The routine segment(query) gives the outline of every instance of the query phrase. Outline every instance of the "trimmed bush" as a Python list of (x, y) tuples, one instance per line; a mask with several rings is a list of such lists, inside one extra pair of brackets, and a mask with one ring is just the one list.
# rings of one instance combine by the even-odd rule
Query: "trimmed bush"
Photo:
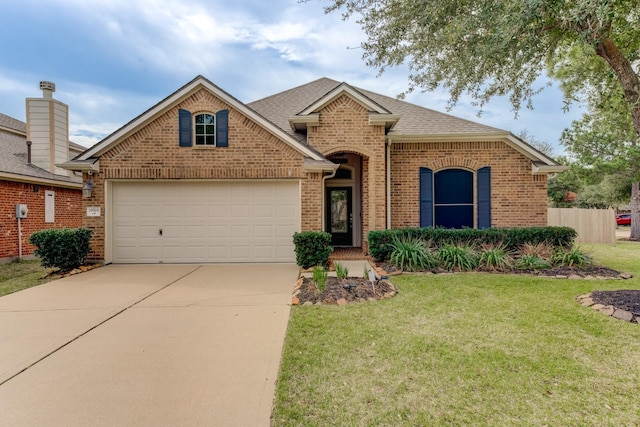
[(503, 244), (506, 251), (515, 253), (520, 247), (526, 243), (532, 244), (547, 243), (553, 248), (572, 247), (577, 234), (574, 229), (567, 227), (543, 227), (509, 228), (469, 229), (450, 229), (426, 227), (427, 228), (407, 228), (387, 230), (373, 230), (368, 233), (369, 251), (371, 256), (377, 261), (389, 260), (393, 247), (394, 238), (416, 238), (427, 242), (431, 242), (434, 248), (440, 248), (446, 245), (468, 245), (471, 241), (477, 248), (485, 244), (494, 245)]
[(64, 272), (78, 267), (83, 264), (90, 250), (90, 241), (93, 231), (86, 228), (80, 228), (74, 229), (64, 228), (62, 229), (48, 229), (35, 232), (29, 237), (29, 242), (37, 248), (34, 252), (36, 256), (40, 257), (42, 266), (49, 268), (57, 268)]
[(306, 269), (315, 266), (327, 266), (328, 262), (329, 256), (333, 249), (331, 245), (331, 234), (319, 231), (307, 231), (293, 234), (293, 241), (295, 246), (296, 260), (298, 266)]

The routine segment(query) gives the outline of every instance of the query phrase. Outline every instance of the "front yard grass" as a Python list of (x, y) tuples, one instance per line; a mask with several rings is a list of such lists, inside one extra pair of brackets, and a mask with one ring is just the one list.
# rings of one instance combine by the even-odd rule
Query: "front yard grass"
[(0, 264), (0, 296), (19, 291), (27, 288), (45, 283), (51, 279), (45, 277), (50, 270), (42, 267), (39, 260), (22, 260), (24, 261)]
[(640, 243), (620, 242), (616, 245), (583, 245), (601, 265), (635, 274), (631, 280), (566, 280), (525, 276), (475, 273), (431, 275), (405, 275), (391, 278), (401, 292), (393, 299), (346, 306), (308, 306), (292, 307), (272, 418), (272, 425), (414, 426), (419, 425), (636, 425), (640, 415), (637, 386), (640, 382), (640, 325), (621, 321), (581, 306), (575, 300), (576, 296), (596, 290), (640, 289)]

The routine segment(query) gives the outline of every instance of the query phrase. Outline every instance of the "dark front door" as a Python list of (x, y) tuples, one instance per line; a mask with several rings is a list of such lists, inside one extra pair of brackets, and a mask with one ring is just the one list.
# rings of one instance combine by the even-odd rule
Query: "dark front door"
[(327, 221), (326, 219), (327, 231), (332, 235), (332, 245), (339, 246), (352, 246), (352, 188), (348, 187), (342, 187), (338, 188), (327, 188), (326, 191)]

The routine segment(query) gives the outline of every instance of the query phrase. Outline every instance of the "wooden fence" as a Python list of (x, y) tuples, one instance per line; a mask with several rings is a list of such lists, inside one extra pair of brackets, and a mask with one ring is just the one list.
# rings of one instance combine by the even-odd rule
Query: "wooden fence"
[(587, 243), (604, 243), (615, 244), (616, 238), (616, 230), (615, 211), (612, 209), (588, 209), (566, 208), (548, 208), (548, 226), (565, 226), (573, 228), (577, 231), (578, 235), (576, 242)]

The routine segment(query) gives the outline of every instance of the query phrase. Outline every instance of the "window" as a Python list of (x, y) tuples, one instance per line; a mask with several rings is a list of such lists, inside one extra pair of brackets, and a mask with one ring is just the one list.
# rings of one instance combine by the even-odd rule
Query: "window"
[(434, 174), (434, 215), (435, 225), (447, 228), (461, 228), (465, 227), (470, 228), (474, 227), (473, 216), (474, 203), (473, 188), (473, 173), (469, 171), (458, 169), (447, 169)]
[[(491, 228), (491, 178), (490, 167), (483, 167), (475, 173), (461, 169), (447, 169), (435, 173), (429, 168), (420, 168), (420, 227), (435, 226), (453, 228), (474, 227), (474, 210), (476, 214), (478, 228)], [(475, 189), (476, 193), (474, 196), (474, 174), (475, 176)]]
[(195, 145), (206, 145), (215, 146), (215, 115), (211, 114), (204, 113), (202, 114), (197, 114), (194, 119), (195, 123)]
[(210, 113), (198, 113), (193, 116), (189, 110), (179, 109), (179, 147), (191, 147), (192, 145), (203, 146), (228, 147), (228, 120), (229, 114), (228, 110), (220, 110), (214, 114)]

